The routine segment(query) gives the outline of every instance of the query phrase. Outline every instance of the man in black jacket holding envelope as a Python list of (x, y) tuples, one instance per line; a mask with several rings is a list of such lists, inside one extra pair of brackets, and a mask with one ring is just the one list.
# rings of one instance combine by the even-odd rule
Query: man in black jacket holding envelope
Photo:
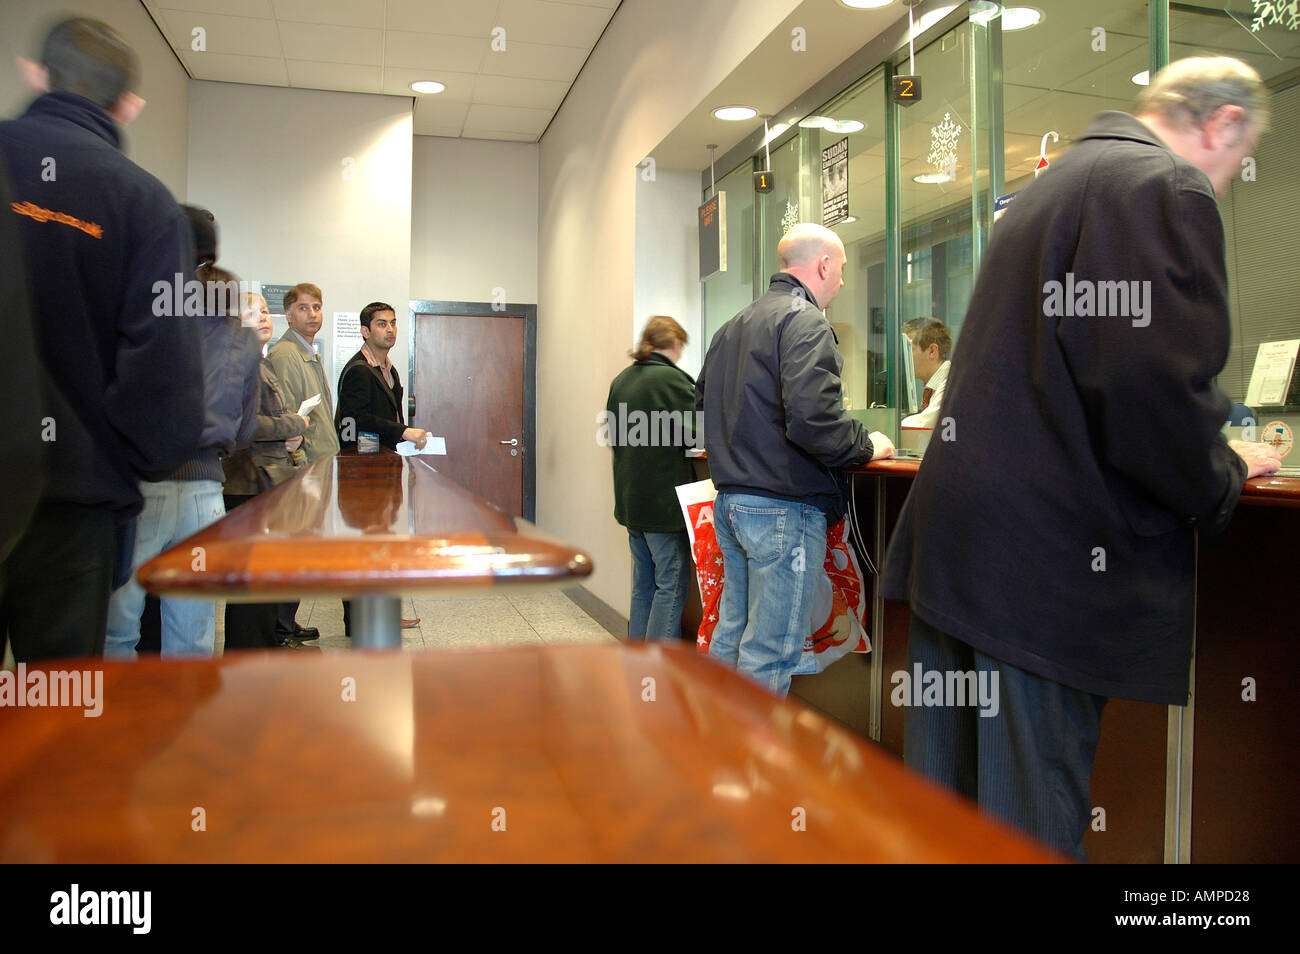
[(410, 441), (422, 449), (429, 436), (423, 429), (405, 426), (402, 402), (403, 390), (398, 371), (389, 360), (389, 352), (396, 342), (397, 324), (394, 307), (382, 302), (371, 302), (361, 311), (360, 322), (364, 345), (345, 365), (340, 375), (338, 390), (339, 396), (335, 422), (342, 447), (355, 449), (360, 433), (377, 434), (380, 444), (393, 450), (400, 441)]
[(1270, 473), (1280, 464), (1276, 453), (1222, 437), (1230, 401), (1213, 383), (1227, 358), (1230, 337), (1223, 227), (1215, 199), (1241, 167), (1267, 122), (1265, 94), (1257, 73), (1235, 59), (1213, 57), (1178, 61), (1156, 76), (1139, 99), (1136, 114), (1102, 112), (1063, 158), (1017, 196), (996, 226), (970, 303), (937, 427), (885, 558), (881, 594), (912, 605), (907, 680), (954, 686), (967, 674), (997, 697), (980, 711), (954, 698), (918, 702), (918, 692), (894, 692), (894, 704), (906, 704), (905, 759), (911, 767), (978, 800), (981, 808), (1079, 859), (1091, 809), (1089, 782), (1105, 700), (1115, 696), (1172, 705), (1186, 704), (1193, 628), (1195, 535), (1224, 529), (1246, 477)]
[[(342, 448), (353, 450), (357, 448), (359, 436), (364, 433), (375, 434), (382, 446), (393, 449), (402, 441), (410, 441), (419, 449), (424, 448), (429, 436), (426, 430), (405, 426), (400, 375), (389, 359), (389, 352), (396, 343), (397, 323), (393, 306), (382, 302), (372, 302), (364, 307), (360, 315), (361, 332), (365, 341), (359, 352), (350, 359), (341, 372), (338, 388), (339, 397), (335, 422)], [(344, 600), (345, 635), (350, 636), (350, 603)], [(402, 620), (402, 628), (414, 628), (420, 621), (416, 618)]]

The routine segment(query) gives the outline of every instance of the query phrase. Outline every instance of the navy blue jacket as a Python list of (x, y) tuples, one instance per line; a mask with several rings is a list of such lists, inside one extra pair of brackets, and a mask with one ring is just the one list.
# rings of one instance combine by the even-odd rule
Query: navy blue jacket
[[(1173, 153), (1131, 115), (1103, 112), (1067, 154), (1017, 196), (993, 231), (955, 352), (940, 419), (885, 555), (881, 592), (886, 598), (906, 600), (923, 620), (986, 654), (1048, 679), (1091, 693), (1169, 704), (1186, 703), (1194, 614), (1195, 531), (1217, 533), (1230, 518), (1247, 471), (1221, 434), (1230, 403), (1213, 381), (1227, 359), (1230, 339), (1224, 235), (1212, 185), (1203, 172)], [(1074, 307), (1057, 307), (1058, 288), (1072, 288)], [(1106, 316), (1098, 315), (1103, 282), (1108, 284)], [(1118, 283), (1129, 291), (1124, 309)]]
[(196, 323), (200, 330), (204, 375), (205, 417), (198, 448), (193, 455), (172, 474), (170, 480), (213, 480), (224, 483), (223, 460), (252, 443), (259, 406), (259, 365), (261, 361), (261, 345), (252, 329), (243, 327), (239, 319), (225, 316), (204, 316), (187, 319)]
[(841, 468), (869, 461), (874, 451), (867, 427), (844, 412), (841, 387), (842, 360), (834, 332), (811, 293), (795, 276), (783, 272), (772, 276), (768, 292), (727, 322), (714, 334), (694, 390), (696, 410), (703, 415), (704, 440), (713, 482), (718, 491), (755, 494), (818, 506), (833, 524), (845, 514)]
[(155, 314), (156, 282), (171, 288), (177, 274), (191, 278), (194, 263), (190, 226), (166, 187), (119, 152), (120, 134), (110, 115), (87, 99), (60, 91), (38, 97), (21, 118), (0, 123), (0, 147), (8, 162), (13, 200), (1, 213), (16, 219), (28, 271), (38, 349), (46, 371), (45, 398), (53, 439), (49, 444), (49, 483), (43, 500), (101, 506), (129, 515), (141, 509), (138, 479), (163, 479), (196, 450), (205, 413), (199, 332), (193, 319)]

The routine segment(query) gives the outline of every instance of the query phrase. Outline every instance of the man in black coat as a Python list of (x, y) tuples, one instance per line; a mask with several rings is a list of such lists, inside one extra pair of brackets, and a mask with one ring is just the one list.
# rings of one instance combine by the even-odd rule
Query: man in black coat
[(197, 326), (172, 308), (182, 290), (176, 286), (194, 273), (190, 225), (163, 184), (121, 154), (121, 127), (135, 118), (144, 103), (132, 91), (139, 78), (136, 55), (115, 31), (99, 21), (77, 18), (58, 23), (45, 39), (40, 63), (20, 60), (27, 84), (39, 95), (21, 118), (0, 123), (0, 150), (7, 160), (13, 196), (0, 213), (13, 218), (22, 243), (39, 354), (46, 374), (41, 438), (48, 443), (48, 482), (33, 520), (4, 567), (3, 611), (17, 661), (99, 654), (103, 650), (110, 589), (130, 550), (123, 532), (143, 506), (139, 481), (161, 479), (196, 451), (204, 418), (203, 376)]
[(426, 430), (405, 426), (402, 402), (403, 390), (398, 372), (389, 359), (389, 352), (396, 342), (397, 320), (392, 306), (382, 302), (371, 302), (361, 311), (360, 322), (364, 345), (347, 363), (340, 374), (335, 424), (343, 447), (356, 449), (358, 433), (377, 434), (380, 444), (393, 450), (400, 441), (410, 441), (422, 449), (428, 438)]
[[(356, 450), (359, 435), (365, 433), (376, 434), (382, 446), (394, 449), (399, 442), (410, 441), (419, 449), (424, 448), (429, 436), (426, 430), (404, 425), (403, 391), (398, 370), (390, 363), (389, 352), (396, 342), (397, 322), (394, 307), (382, 302), (372, 302), (362, 309), (360, 321), (364, 345), (345, 365), (340, 375), (335, 425), (339, 432), (341, 447)], [(350, 636), (350, 602), (344, 601), (345, 635)], [(420, 621), (416, 618), (402, 620), (402, 628), (414, 628)]]
[[(939, 422), (886, 555), (881, 593), (912, 604), (908, 672), (895, 674), (894, 704), (914, 705), (905, 720), (905, 759), (911, 767), (978, 800), (981, 807), (1079, 859), (1090, 812), (1089, 781), (1104, 702), (1112, 696), (1176, 705), (1186, 704), (1193, 625), (1195, 532), (1218, 533), (1230, 517), (1245, 478), (1274, 471), (1280, 460), (1261, 445), (1229, 444), (1221, 434), (1230, 403), (1213, 381), (1226, 362), (1230, 336), (1223, 229), (1215, 200), (1253, 148), (1266, 121), (1265, 92), (1255, 71), (1234, 59), (1215, 57), (1176, 62), (1156, 76), (1139, 100), (1136, 115), (1102, 112), (1065, 157), (1017, 196), (996, 226), (967, 312)], [(923, 701), (921, 686), (962, 685), (952, 674), (971, 674), (979, 687), (980, 709), (937, 692)]]

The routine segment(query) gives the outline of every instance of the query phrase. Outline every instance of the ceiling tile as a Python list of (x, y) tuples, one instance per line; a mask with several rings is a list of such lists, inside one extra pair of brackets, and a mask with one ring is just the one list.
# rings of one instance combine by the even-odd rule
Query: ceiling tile
[(146, 0), (145, 5), (151, 10), (170, 9), (178, 11), (201, 11), (210, 10), (219, 5), (221, 13), (226, 15), (270, 19), (274, 18), (271, 0)]
[(568, 5), (575, 5), (605, 8), (611, 11), (615, 10), (621, 0), (544, 0), (544, 2), (551, 3), (562, 3)]
[(272, 0), (276, 17), (280, 20), (349, 26), (382, 28), (385, 20), (385, 0)]
[(540, 134), (521, 133), (509, 131), (472, 129), (467, 126), (462, 133), (462, 138), (503, 141), (536, 142)]
[(390, 67), (407, 67), (470, 73), (478, 71), (489, 47), (487, 39), (389, 30), (386, 34), (384, 65)]
[(293, 60), (286, 60), (289, 83), (294, 87), (336, 91), (382, 93), (382, 69), (376, 65), (340, 64)]
[(279, 58), (267, 58), (215, 53), (188, 53), (181, 55), (186, 67), (194, 79), (262, 85), (273, 85), (287, 86), (288, 80), (284, 60)]
[(527, 107), (556, 110), (567, 93), (570, 84), (561, 82), (530, 80), (484, 75), (480, 75), (476, 81), (474, 92), (474, 102), (482, 104)]
[(282, 55), (275, 21), (202, 12), (161, 9), (157, 11), (166, 38), (178, 52), (201, 56), (205, 53), (194, 50), (195, 28), (202, 28), (206, 54), (234, 54), (258, 57), (276, 57)]
[(422, 124), (417, 115), (413, 123), (413, 135), (429, 136), (447, 138), (459, 138), (461, 130), (459, 126), (441, 126), (434, 124)]
[(579, 72), (589, 53), (587, 48), (538, 44), (509, 40), (504, 51), (489, 51), (480, 68), (485, 73), (510, 77), (551, 80), (571, 83)]
[(550, 109), (537, 109), (507, 106), (488, 105), (475, 103), (470, 106), (466, 121), (466, 129), (485, 130), (524, 133), (539, 135), (549, 122), (554, 111)]
[(427, 125), (434, 125), (444, 128), (455, 127), (457, 136), (464, 124), (469, 108), (469, 103), (437, 102), (435, 98), (424, 97), (416, 99), (415, 114), (416, 120)]
[(410, 83), (419, 80), (432, 79), (444, 83), (446, 88), (442, 93), (432, 94), (441, 100), (467, 103), (472, 100), (476, 77), (475, 74), (444, 71), (437, 71), (436, 76), (430, 70), (403, 68), (385, 68), (384, 73), (383, 91), (387, 93), (417, 96), (410, 88)]
[(324, 62), (381, 65), (383, 53), (383, 34), (381, 30), (336, 25), (280, 21), (279, 25), (282, 47), (286, 58)]
[(499, 25), (496, 0), (388, 0), (386, 29), (395, 30), (488, 38), (493, 26)]
[(613, 13), (612, 9), (547, 2), (543, 0), (502, 0), (500, 19), (506, 30), (507, 46), (511, 40), (557, 45), (592, 48)]

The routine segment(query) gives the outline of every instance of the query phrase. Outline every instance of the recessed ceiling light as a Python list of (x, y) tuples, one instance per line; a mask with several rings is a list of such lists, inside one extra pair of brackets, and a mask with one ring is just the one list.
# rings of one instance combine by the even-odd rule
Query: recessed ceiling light
[(446, 89), (445, 84), (436, 81), (424, 80), (412, 82), (409, 87), (416, 92), (426, 94), (434, 94), (442, 92)]
[(1042, 11), (1032, 7), (1005, 7), (1002, 14), (1002, 31), (1015, 31), (1031, 27), (1040, 23), (1045, 16)]
[(823, 127), (829, 132), (842, 134), (857, 132), (863, 130), (865, 126), (862, 122), (855, 120), (841, 120), (827, 119)]
[(823, 128), (829, 122), (833, 121), (826, 117), (813, 115), (807, 117), (799, 122), (800, 128)]
[(1132, 76), (1131, 81), (1135, 84), (1141, 86), (1145, 86), (1149, 85), (1149, 70), (1144, 70)]
[(977, 23), (986, 24), (996, 17), (1001, 11), (1001, 5), (991, 0), (975, 0), (969, 6), (969, 19)]
[(891, 4), (894, 0), (838, 0), (841, 4), (852, 9), (873, 9), (885, 7)]
[(733, 121), (745, 120), (753, 118), (757, 115), (757, 110), (753, 108), (745, 106), (728, 106), (718, 108), (713, 111), (713, 115), (719, 119)]
[(929, 172), (914, 176), (913, 181), (924, 184), (935, 184), (955, 181), (955, 176), (945, 172)]
[(839, 221), (841, 222), (837, 224), (848, 224), (856, 222), (857, 218), (854, 216), (849, 216)]

